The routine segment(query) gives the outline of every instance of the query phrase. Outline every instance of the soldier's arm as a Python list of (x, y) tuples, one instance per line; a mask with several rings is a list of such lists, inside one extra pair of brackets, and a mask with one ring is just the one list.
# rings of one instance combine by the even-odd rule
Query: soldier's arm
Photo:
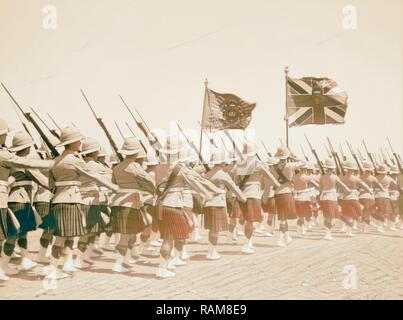
[(244, 203), (245, 203), (247, 199), (243, 193), (235, 183), (228, 173), (223, 173), (223, 175), (221, 178), (225, 185), (228, 189), (229, 191), (236, 195), (238, 199), (239, 199)]
[(372, 193), (372, 191), (369, 187), (362, 179), (357, 177), (356, 180), (357, 178), (357, 184), (368, 192), (371, 193)]
[(278, 181), (270, 171), (269, 167), (259, 162), (258, 165), (258, 166), (261, 170), (261, 171), (265, 177), (269, 179), (273, 184), (276, 187), (280, 187), (281, 185)]
[(83, 160), (78, 160), (77, 158), (78, 161), (74, 164), (73, 165), (77, 173), (86, 177), (109, 189), (115, 192), (119, 191), (119, 187), (104, 177), (101, 176), (91, 171), (90, 169)]
[(6, 152), (2, 151), (0, 157), (0, 162), (1, 162), (3, 166), (10, 168), (25, 169), (48, 169), (52, 168), (53, 164), (53, 160), (45, 160), (31, 159), (24, 157), (20, 157), (9, 152), (5, 151)]
[(28, 169), (27, 172), (29, 176), (30, 176), (32, 180), (42, 187), (49, 190), (49, 178), (37, 169)]
[(378, 181), (378, 179), (373, 176), (372, 175), (369, 179), (373, 184), (375, 186), (381, 190), (382, 191), (386, 191), (382, 184)]
[(189, 174), (188, 170), (184, 167), (183, 166), (180, 170), (178, 175), (180, 175), (185, 181), (189, 186), (190, 188), (199, 193), (204, 200), (209, 200), (213, 197), (213, 193), (207, 189), (205, 187), (201, 179), (206, 179), (202, 178), (196, 179), (194, 175), (190, 174)]
[(336, 178), (336, 184), (344, 190), (344, 191), (348, 193), (352, 191), (337, 175)]

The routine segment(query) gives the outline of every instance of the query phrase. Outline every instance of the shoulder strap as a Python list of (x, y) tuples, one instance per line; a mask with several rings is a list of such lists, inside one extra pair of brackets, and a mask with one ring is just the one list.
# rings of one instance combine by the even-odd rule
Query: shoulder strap
[[(170, 174), (166, 184), (162, 192), (159, 193), (158, 190), (157, 192), (160, 199), (161, 200), (164, 198), (169, 188), (172, 184), (174, 180), (178, 175), (181, 169), (182, 168), (180, 164), (177, 164), (173, 169)], [(156, 189), (159, 190), (158, 188)]]
[(282, 168), (281, 170), (277, 164), (273, 166), (276, 171), (277, 175), (278, 173), (279, 178), (280, 179), (278, 179), (281, 184), (287, 183), (291, 183), (284, 174), (282, 170)]

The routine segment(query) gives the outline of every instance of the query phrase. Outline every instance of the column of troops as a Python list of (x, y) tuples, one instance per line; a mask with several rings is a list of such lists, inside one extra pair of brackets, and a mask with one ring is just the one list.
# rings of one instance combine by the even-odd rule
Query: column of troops
[[(240, 160), (219, 149), (215, 150), (207, 165), (202, 165), (187, 144), (178, 137), (169, 136), (158, 157), (145, 153), (139, 140), (133, 137), (125, 139), (119, 153), (124, 157), (122, 162), (110, 162), (95, 139), (83, 137), (76, 128), (68, 127), (62, 130), (58, 147), (64, 149), (59, 157), (52, 160), (45, 147), (33, 152), (33, 139), (25, 132), (16, 132), (9, 148), (5, 144), (9, 129), (6, 122), (0, 118), (0, 236), (1, 252), (0, 279), (3, 281), (41, 265), (43, 274), (48, 279), (61, 279), (81, 270), (90, 270), (96, 256), (112, 250), (117, 255), (112, 271), (118, 273), (132, 269), (139, 254), (160, 250), (160, 263), (155, 275), (161, 278), (175, 277), (175, 268), (188, 264), (189, 254), (186, 248), (186, 240), (192, 237), (194, 241), (199, 241), (201, 226), (208, 230), (209, 248), (205, 258), (218, 261), (221, 257), (217, 248), (220, 232), (227, 235), (226, 241), (237, 243), (239, 235), (246, 239), (240, 251), (248, 256), (255, 252), (252, 239), (255, 233), (270, 237), (278, 233), (277, 245), (284, 248), (292, 242), (288, 227), (289, 220), (297, 220), (298, 232), (302, 235), (320, 223), (324, 240), (332, 240), (332, 228), (338, 228), (352, 238), (357, 231), (366, 232), (370, 229), (381, 233), (403, 227), (403, 178), (397, 167), (392, 167), (382, 164), (375, 169), (371, 162), (364, 161), (361, 175), (354, 161), (344, 161), (345, 174), (339, 176), (335, 174), (336, 164), (331, 158), (323, 161), (324, 174), (316, 166), (296, 158), (286, 147), (279, 147), (274, 157), (268, 157), (266, 162), (259, 160), (253, 144), (245, 143), (243, 153), (244, 159)], [(39, 251), (35, 259), (28, 254), (28, 233), (41, 228)], [(17, 269), (9, 260), (16, 256), (21, 259)]]

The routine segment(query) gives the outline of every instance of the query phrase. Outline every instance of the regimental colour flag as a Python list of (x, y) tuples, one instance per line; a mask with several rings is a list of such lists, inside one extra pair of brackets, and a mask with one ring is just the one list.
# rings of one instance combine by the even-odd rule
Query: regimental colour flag
[(323, 78), (306, 77), (299, 79), (287, 78), (287, 114), (290, 127), (314, 124), (318, 125), (331, 124), (343, 124), (347, 109), (347, 104), (348, 96), (346, 92), (338, 86), (336, 82), (328, 78)]
[(245, 101), (233, 94), (226, 94), (218, 93), (208, 88), (206, 88), (203, 110), (202, 123), (202, 128), (212, 131), (230, 129), (246, 129), (250, 123), (252, 115), (252, 112), (256, 106), (256, 103), (250, 103)]

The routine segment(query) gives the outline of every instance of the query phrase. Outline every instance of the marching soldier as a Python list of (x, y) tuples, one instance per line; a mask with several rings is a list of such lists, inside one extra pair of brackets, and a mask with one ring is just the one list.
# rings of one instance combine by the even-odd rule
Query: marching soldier
[(319, 187), (321, 192), (319, 199), (319, 205), (324, 217), (324, 223), (326, 231), (324, 238), (326, 240), (332, 240), (331, 230), (332, 228), (334, 219), (339, 218), (339, 213), (338, 194), (337, 190), (339, 187), (347, 193), (351, 192), (350, 188), (335, 174), (336, 165), (335, 161), (331, 158), (325, 160), (323, 167), (326, 173), (322, 175), (319, 180)]
[(376, 185), (379, 189), (383, 189), (382, 185), (378, 181), (373, 174), (375, 168), (374, 168), (373, 164), (369, 161), (363, 161), (362, 165), (363, 169), (363, 173), (361, 176), (362, 181), (368, 186), (371, 192), (364, 188), (359, 188), (359, 203), (363, 206), (362, 213), (363, 230), (365, 233), (365, 226), (371, 224), (371, 217), (376, 217), (376, 207), (374, 193), (374, 188)]
[[(274, 157), (279, 158), (279, 163), (273, 166), (273, 173), (279, 184), (275, 189), (275, 200), (277, 213), (280, 224), (280, 236), (277, 245), (280, 247), (284, 247), (292, 241), (292, 239), (288, 231), (288, 224), (287, 220), (297, 219), (295, 204), (295, 201), (293, 195), (293, 187), (292, 180), (296, 170), (305, 165), (304, 162), (294, 158), (286, 147), (279, 147)], [(290, 162), (287, 160), (293, 160), (296, 162)]]
[(399, 197), (399, 206), (400, 224), (400, 229), (403, 230), (403, 173), (400, 173), (398, 177), (397, 178), (397, 186), (400, 194)]
[[(11, 172), (15, 180), (10, 186), (10, 190), (8, 202), (9, 209), (16, 217), (20, 226), (20, 229), (17, 235), (8, 237), (4, 248), (11, 248), (17, 242), (21, 250), (22, 257), (21, 266), (22, 270), (27, 271), (35, 267), (36, 263), (31, 260), (28, 255), (28, 244), (27, 233), (36, 230), (37, 226), (42, 222), (40, 217), (33, 207), (33, 200), (35, 189), (35, 182), (39, 184), (43, 187), (48, 188), (48, 178), (38, 170), (26, 169), (13, 169)], [(15, 152), (17, 156), (32, 159), (30, 154), (33, 141), (31, 137), (25, 132), (17, 132), (13, 139), (12, 146), (8, 151)]]
[(306, 227), (305, 223), (310, 221), (312, 217), (312, 191), (313, 187), (318, 187), (319, 185), (311, 175), (308, 175), (309, 164), (307, 162), (305, 165), (301, 166), (298, 173), (293, 176), (292, 181), (294, 186), (295, 202), (296, 211), (298, 218), (297, 226), (299, 226), (301, 234), (304, 235), (306, 234)]
[[(108, 201), (106, 192), (104, 191), (105, 187), (99, 184), (91, 178), (84, 175), (80, 176), (80, 190), (82, 198), (82, 202), (81, 209), (84, 214), (86, 223), (86, 234), (80, 237), (78, 241), (78, 247), (76, 260), (74, 262), (74, 267), (78, 269), (84, 269), (92, 265), (91, 257), (95, 244), (95, 239), (102, 229), (109, 221), (107, 202)], [(108, 176), (108, 169), (98, 162), (97, 163), (98, 152), (102, 149), (96, 139), (87, 138), (82, 141), (81, 155), (91, 173), (102, 177), (111, 183), (111, 177)]]
[(361, 179), (357, 174), (358, 170), (358, 166), (354, 162), (350, 161), (343, 162), (343, 167), (346, 171), (345, 175), (341, 177), (341, 180), (349, 187), (349, 191), (344, 190), (341, 194), (340, 204), (342, 213), (342, 220), (347, 226), (347, 236), (352, 237), (354, 236), (353, 231), (354, 221), (363, 216), (361, 205), (359, 202), (359, 187), (369, 193), (373, 193), (372, 192), (368, 185), (364, 182)]
[(393, 215), (393, 210), (391, 202), (389, 190), (393, 186), (397, 187), (397, 183), (388, 175), (389, 169), (386, 165), (382, 164), (377, 167), (377, 173), (376, 178), (383, 188), (375, 187), (375, 201), (377, 209), (376, 212), (376, 216), (378, 220), (378, 226), (377, 230), (380, 234), (384, 232), (384, 227), (383, 229), (384, 222), (389, 222), (390, 226), (394, 226)]
[[(167, 157), (167, 164), (161, 165), (157, 169), (157, 179), (159, 198), (157, 208), (161, 237), (163, 241), (160, 252), (161, 260), (159, 268), (157, 272), (157, 276), (163, 278), (175, 277), (175, 273), (167, 269), (170, 266), (182, 266), (187, 263), (180, 258), (185, 241), (188, 237), (193, 224), (189, 217), (184, 210), (185, 204), (183, 200), (183, 191), (186, 186), (190, 186), (194, 190), (198, 192), (206, 200), (212, 199), (212, 194), (205, 186), (207, 181), (200, 176), (197, 176), (189, 169), (181, 163), (180, 154), (186, 146), (180, 144), (177, 137), (168, 137), (166, 147), (159, 151)], [(170, 256), (173, 248), (175, 248), (175, 256), (170, 264)]]
[(390, 174), (391, 178), (396, 182), (390, 186), (390, 196), (393, 212), (390, 218), (390, 223), (391, 223), (390, 228), (391, 232), (396, 230), (396, 224), (398, 223), (399, 215), (400, 215), (399, 208), (399, 195), (400, 195), (397, 178), (398, 178), (399, 174), (400, 174), (398, 166), (393, 165), (390, 169)]
[[(275, 195), (275, 187), (271, 180), (267, 179), (264, 179), (264, 190), (262, 196), (262, 211), (267, 213), (267, 224), (270, 229), (264, 235), (268, 237), (272, 237), (274, 232), (275, 227), (274, 223), (275, 223), (274, 219), (276, 214)], [(270, 166), (276, 165), (280, 161), (276, 158), (272, 157), (268, 157), (266, 164)]]
[[(9, 152), (5, 146), (5, 143), (9, 130), (7, 123), (2, 119), (0, 119), (0, 190), (0, 211), (1, 215), (0, 222), (0, 240), (18, 237), (20, 227), (17, 219), (12, 211), (8, 209), (8, 193), (10, 182), (16, 180), (13, 178), (9, 181), (12, 169), (48, 169), (53, 165), (52, 161), (29, 159), (25, 157), (20, 157)], [(6, 273), (15, 274), (16, 271), (9, 267), (8, 263), (14, 250), (14, 246), (15, 241), (3, 244), (0, 268), (0, 280), (8, 280)]]
[(206, 173), (205, 178), (211, 181), (216, 187), (220, 189), (220, 192), (215, 194), (213, 198), (205, 202), (203, 210), (205, 221), (204, 225), (205, 229), (209, 230), (209, 239), (210, 247), (206, 258), (210, 260), (217, 260), (221, 258), (216, 248), (218, 241), (219, 232), (226, 231), (228, 230), (228, 220), (226, 198), (227, 189), (232, 191), (242, 203), (246, 203), (246, 197), (238, 187), (227, 172), (224, 171), (226, 159), (222, 151), (223, 150), (216, 150), (213, 154), (212, 158), (210, 162), (214, 167), (210, 171)]
[(255, 150), (253, 145), (247, 142), (244, 146), (244, 153), (246, 160), (235, 167), (236, 173), (241, 179), (239, 187), (247, 199), (246, 203), (239, 203), (243, 217), (245, 221), (244, 232), (245, 232), (246, 240), (241, 252), (247, 254), (251, 254), (255, 252), (253, 246), (252, 240), (253, 230), (253, 222), (262, 222), (262, 214), (261, 199), (263, 191), (262, 182), (263, 177), (270, 180), (278, 188), (280, 184), (270, 171), (269, 166), (257, 159)]
[(116, 184), (121, 188), (115, 196), (111, 205), (111, 220), (113, 233), (121, 233), (120, 240), (116, 248), (118, 252), (116, 260), (112, 270), (117, 273), (121, 273), (129, 266), (133, 265), (134, 261), (131, 257), (131, 251), (134, 247), (136, 240), (137, 234), (142, 232), (146, 225), (144, 213), (142, 210), (144, 198), (141, 196), (145, 191), (153, 195), (155, 191), (154, 182), (140, 165), (136, 161), (137, 157), (143, 149), (138, 139), (131, 137), (125, 139), (122, 147), (118, 152), (125, 156), (123, 161), (115, 166), (113, 170), (112, 182)]
[(78, 270), (74, 268), (73, 253), (73, 249), (74, 237), (80, 237), (86, 234), (85, 226), (86, 222), (81, 208), (82, 202), (82, 198), (80, 190), (80, 178), (84, 176), (96, 181), (101, 184), (115, 191), (119, 190), (102, 177), (92, 173), (87, 164), (77, 156), (83, 138), (80, 132), (75, 128), (67, 127), (61, 131), (60, 137), (60, 144), (56, 147), (64, 147), (63, 153), (54, 160), (54, 165), (50, 171), (49, 176), (49, 184), (50, 188), (55, 188), (55, 192), (52, 202), (51, 213), (54, 223), (53, 227), (54, 231), (55, 241), (52, 250), (51, 263), (50, 268), (45, 269), (46, 278), (55, 280), (67, 277), (68, 275), (57, 270), (65, 247), (66, 258), (63, 267), (63, 272), (71, 273)]

